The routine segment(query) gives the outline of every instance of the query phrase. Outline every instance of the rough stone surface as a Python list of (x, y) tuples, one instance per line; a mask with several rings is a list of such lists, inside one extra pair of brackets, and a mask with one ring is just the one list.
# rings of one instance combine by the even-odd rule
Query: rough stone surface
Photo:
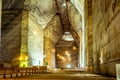
[(70, 0), (71, 2), (78, 10), (83, 16), (84, 13), (84, 1), (86, 0)]
[(120, 74), (119, 76), (120, 72), (120, 64), (116, 64), (116, 72), (117, 80), (120, 80)]
[(28, 48), (28, 56), (29, 66), (38, 66), (43, 65), (43, 42), (44, 44), (43, 39), (43, 29), (40, 24), (36, 21), (35, 17), (30, 13), (29, 12), (29, 16), (28, 29), (28, 46), (27, 44)]
[(23, 9), (24, 5), (24, 0), (2, 0), (3, 4), (4, 5), (2, 5), (4, 10), (7, 9)]
[(89, 13), (93, 11), (91, 10), (92, 8), (92, 1), (90, 0), (88, 1), (90, 2), (86, 1), (85, 6), (85, 24), (86, 22), (85, 27), (85, 35), (86, 45), (85, 43), (86, 48), (85, 46), (86, 52), (85, 50), (86, 56), (86, 64), (88, 71), (93, 71), (92, 64), (93, 66), (93, 32), (92, 19), (92, 14)]
[[(0, 0), (0, 55), (1, 53), (1, 20), (2, 8), (2, 0)], [(1, 58), (1, 57), (0, 56), (0, 58)]]
[(29, 56), (28, 55), (28, 19), (29, 13), (28, 15), (29, 12), (25, 10), (23, 10), (22, 13), (22, 17), (21, 30), (21, 47), (20, 54), (20, 58), (22, 58), (20, 61), (20, 67), (26, 66), (28, 66), (23, 63), (27, 63), (27, 60), (25, 60), (25, 57)]
[(62, 26), (60, 21), (60, 17), (61, 16), (58, 15), (54, 16), (54, 18), (52, 20), (47, 26), (44, 30), (44, 54), (46, 55), (45, 60), (46, 63), (47, 61), (50, 68), (51, 68), (55, 67), (53, 66), (55, 63), (54, 61), (55, 57), (54, 58), (55, 54), (53, 53), (56, 53), (52, 50), (55, 50), (55, 45), (60, 38), (61, 40), (61, 38), (63, 34), (61, 33), (63, 33)]
[(25, 3), (25, 8), (28, 8), (31, 12), (31, 13), (41, 26), (44, 28), (47, 26), (48, 22), (50, 22), (52, 18), (56, 13), (57, 12), (56, 5), (54, 0), (26, 0)]
[(92, 24), (93, 28), (93, 66), (94, 72), (108, 75), (115, 76), (116, 76), (115, 65), (115, 64), (120, 62), (120, 50), (119, 52), (120, 46), (119, 47), (120, 43), (120, 26), (119, 28), (120, 22), (119, 23), (120, 19), (120, 0), (93, 0), (93, 9), (92, 7), (93, 11), (93, 26)]
[(76, 31), (78, 35), (79, 33), (82, 28), (82, 17), (80, 13), (78, 11), (74, 6), (72, 3), (68, 2), (67, 4), (68, 6), (68, 10), (69, 14), (68, 12), (69, 16), (69, 19), (71, 24), (75, 31), (75, 33)]
[(21, 36), (21, 20), (22, 22), (21, 15), (22, 17), (21, 13), (22, 15), (21, 11), (16, 11), (18, 10), (14, 11), (15, 10), (11, 11), (8, 10), (4, 11), (3, 10), (2, 19), (2, 41), (1, 39), (2, 47), (2, 51), (1, 49), (2, 53), (0, 54), (1, 58), (0, 58), (2, 63), (3, 62), (12, 63), (10, 64), (14, 63), (15, 66), (18, 65), (19, 62), (18, 59), (20, 52)]

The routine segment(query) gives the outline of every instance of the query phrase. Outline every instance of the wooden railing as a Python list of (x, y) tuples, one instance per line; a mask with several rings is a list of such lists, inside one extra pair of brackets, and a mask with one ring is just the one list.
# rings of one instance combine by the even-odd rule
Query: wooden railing
[[(2, 76), (2, 78), (6, 78), (9, 74), (9, 77), (12, 77), (10, 78), (15, 77), (26, 75), (37, 74), (48, 72), (47, 71), (47, 67), (45, 66), (41, 66), (39, 67), (32, 67), (28, 68), (30, 67), (26, 68), (16, 68), (8, 67), (0, 68), (0, 76)], [(13, 75), (14, 75), (14, 76), (13, 77)]]

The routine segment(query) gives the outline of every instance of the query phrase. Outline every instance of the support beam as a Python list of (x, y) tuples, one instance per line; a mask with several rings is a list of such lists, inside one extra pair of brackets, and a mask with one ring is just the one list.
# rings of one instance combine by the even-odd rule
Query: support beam
[(26, 66), (27, 68), (28, 64), (28, 60), (27, 62), (28, 54), (28, 11), (24, 10), (22, 12), (22, 20), (21, 33), (21, 45), (20, 58), (20, 67), (25, 67)]

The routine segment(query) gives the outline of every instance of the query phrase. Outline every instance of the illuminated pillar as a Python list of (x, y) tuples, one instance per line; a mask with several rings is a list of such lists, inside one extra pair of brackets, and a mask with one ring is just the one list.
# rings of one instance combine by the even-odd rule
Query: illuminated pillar
[(85, 52), (85, 22), (84, 15), (82, 15), (82, 41), (81, 46), (82, 50), (81, 48), (80, 61), (80, 66), (81, 68), (85, 68), (86, 64), (86, 63), (85, 59), (86, 61), (85, 57), (86, 59)]
[(33, 15), (31, 11), (29, 12), (29, 16), (28, 31), (28, 52), (29, 66), (42, 66), (43, 64), (43, 27), (38, 23), (37, 19), (34, 14)]
[(28, 55), (28, 11), (24, 10), (22, 12), (22, 19), (21, 32), (21, 45), (20, 58), (20, 67), (27, 67), (28, 65), (28, 59), (27, 61), (28, 57), (27, 59)]
[(0, 54), (1, 52), (1, 18), (2, 14), (1, 16), (2, 10), (2, 0), (0, 0)]

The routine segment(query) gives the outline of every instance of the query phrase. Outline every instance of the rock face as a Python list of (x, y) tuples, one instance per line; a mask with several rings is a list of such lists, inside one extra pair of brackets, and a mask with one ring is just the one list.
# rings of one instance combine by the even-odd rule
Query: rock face
[(68, 6), (68, 10), (69, 14), (68, 12), (69, 16), (69, 20), (72, 26), (75, 31), (75, 33), (76, 31), (78, 35), (79, 33), (82, 28), (82, 17), (80, 13), (78, 11), (74, 6), (72, 3), (68, 2), (67, 4)]
[(24, 5), (24, 0), (2, 0), (3, 5), (2, 3), (3, 9), (17, 9), (15, 10), (19, 9), (23, 9)]
[[(2, 0), (0, 0), (0, 55), (1, 53), (1, 19), (2, 7)], [(1, 55), (0, 58), (1, 60)]]
[(24, 67), (29, 65), (26, 64), (28, 63), (26, 58), (25, 60), (26, 57), (27, 59), (28, 53), (28, 21), (29, 15), (29, 11), (23, 10), (22, 12), (22, 16), (21, 29), (21, 42), (20, 55), (20, 59), (21, 57), (20, 62), (20, 67), (21, 67), (25, 66)]
[(16, 59), (19, 57), (20, 52), (21, 36), (21, 23), (22, 19), (21, 21), (22, 12), (20, 11), (15, 10), (17, 11), (11, 11), (7, 10), (9, 11), (3, 11), (2, 18), (2, 31), (1, 35), (2, 34), (1, 38), (2, 38), (1, 42), (2, 44), (2, 48), (0, 56), (1, 62), (5, 62), (14, 63), (15, 61), (19, 62), (13, 65), (15, 65), (19, 63), (20, 62)]
[(40, 24), (39, 24), (31, 13), (29, 13), (29, 17), (28, 28), (28, 56), (29, 66), (36, 66), (43, 65), (43, 29)]
[(31, 12), (31, 13), (41, 26), (41, 27), (45, 28), (47, 26), (48, 22), (50, 22), (53, 16), (56, 14), (57, 10), (56, 5), (54, 0), (26, 0), (26, 5), (29, 5), (24, 7), (28, 7), (28, 8)]
[(44, 55), (46, 55), (45, 60), (44, 58), (45, 62), (48, 62), (48, 66), (51, 68), (52, 68), (56, 67), (54, 66), (55, 64), (54, 60), (55, 62), (55, 45), (60, 38), (61, 38), (63, 34), (62, 35), (63, 31), (62, 26), (60, 21), (60, 17), (61, 16), (57, 15), (55, 16), (54, 16), (52, 20), (47, 26), (44, 30)]
[[(119, 23), (120, 19), (120, 1), (118, 0), (91, 0), (93, 1), (92, 6), (93, 13), (92, 14), (92, 23), (91, 27), (94, 27), (91, 30), (93, 29), (92, 33), (93, 35), (93, 43), (90, 43), (87, 45), (92, 46), (93, 44), (93, 53), (91, 53), (92, 57), (91, 56), (92, 60), (89, 58), (88, 62), (89, 61), (93, 61), (93, 63), (89, 65), (93, 66), (92, 67), (94, 72), (98, 73), (103, 74), (114, 76), (116, 76), (115, 64), (118, 63), (120, 63), (120, 50), (119, 52), (120, 46), (119, 47), (120, 43), (120, 26), (119, 28), (120, 22)], [(89, 37), (92, 38), (92, 36)]]
[(84, 4), (85, 0), (71, 0), (71, 2), (76, 8), (80, 13), (81, 14), (83, 15), (84, 13)]

